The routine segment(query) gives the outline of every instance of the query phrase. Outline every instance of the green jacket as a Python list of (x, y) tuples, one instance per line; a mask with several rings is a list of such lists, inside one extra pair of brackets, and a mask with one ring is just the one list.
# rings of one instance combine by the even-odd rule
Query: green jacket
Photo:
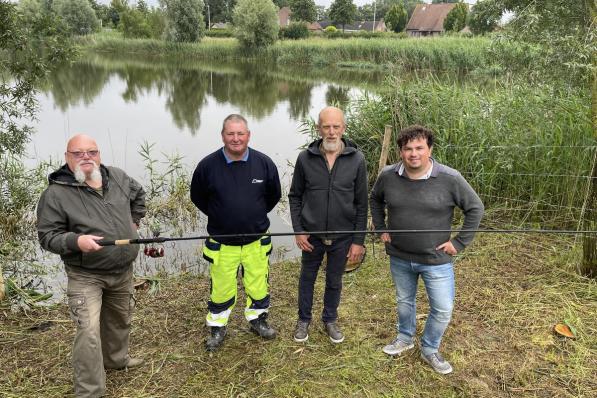
[(101, 236), (105, 239), (133, 239), (139, 237), (133, 225), (138, 223), (145, 214), (145, 193), (141, 185), (118, 168), (100, 166), (103, 182), (101, 195), (85, 184), (77, 182), (68, 167), (64, 165), (49, 176), (49, 187), (42, 193), (37, 210), (37, 227), (40, 244), (44, 249), (60, 255), (66, 265), (97, 273), (120, 273), (126, 271), (138, 254), (139, 245), (107, 246), (96, 252), (84, 253), (78, 248), (77, 241), (79, 236), (88, 234)]

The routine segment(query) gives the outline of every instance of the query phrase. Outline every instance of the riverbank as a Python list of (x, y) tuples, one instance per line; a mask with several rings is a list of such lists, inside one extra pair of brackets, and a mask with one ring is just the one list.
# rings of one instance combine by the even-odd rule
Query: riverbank
[(162, 58), (169, 58), (173, 57), (190, 59), (231, 61), (252, 59), (274, 64), (293, 65), (360, 67), (368, 69), (388, 69), (399, 67), (409, 70), (458, 71), (462, 72), (489, 67), (493, 63), (490, 51), (491, 40), (483, 37), (442, 37), (418, 39), (408, 38), (403, 39), (393, 38), (356, 38), (337, 40), (322, 38), (313, 38), (302, 40), (282, 40), (262, 50), (251, 52), (242, 51), (236, 39), (232, 38), (215, 38), (207, 37), (198, 43), (175, 43), (152, 39), (125, 39), (113, 33), (102, 33), (80, 37), (78, 42), (82, 50), (97, 53), (132, 54)]
[[(422, 363), (416, 350), (402, 358), (390, 358), (381, 352), (381, 347), (394, 337), (395, 309), (393, 288), (385, 256), (379, 244), (369, 247), (368, 261), (357, 271), (346, 275), (340, 313), (341, 323), (347, 336), (345, 343), (333, 347), (315, 322), (308, 344), (297, 344), (291, 338), (295, 322), (296, 288), (299, 266), (295, 261), (272, 265), (271, 272), (273, 306), (270, 319), (281, 335), (274, 341), (262, 341), (249, 333), (239, 307), (234, 311), (227, 340), (222, 350), (210, 356), (202, 349), (206, 333), (203, 321), (209, 287), (208, 278), (187, 275), (163, 280), (157, 294), (139, 291), (132, 338), (132, 354), (145, 357), (148, 365), (135, 371), (107, 373), (109, 396), (150, 397), (182, 396), (187, 397), (258, 396), (265, 397), (343, 397), (347, 396), (438, 397), (461, 396), (481, 397), (590, 396), (597, 388), (597, 318), (597, 287), (594, 281), (579, 277), (573, 270), (580, 254), (560, 238), (482, 234), (459, 260), (455, 268), (457, 283), (456, 311), (443, 343), (443, 351), (456, 370), (449, 376), (436, 375)], [(0, 311), (0, 348), (3, 359), (0, 365), (0, 395), (8, 397), (36, 396), (53, 397), (69, 396), (71, 389), (70, 349), (74, 331), (65, 304), (49, 308), (35, 308), (25, 314)], [(552, 334), (553, 325), (566, 319), (578, 332), (576, 340), (562, 340)], [(321, 277), (317, 286), (316, 313), (321, 309)], [(424, 292), (420, 289), (420, 315), (426, 311)], [(425, 320), (419, 319), (419, 334)]]

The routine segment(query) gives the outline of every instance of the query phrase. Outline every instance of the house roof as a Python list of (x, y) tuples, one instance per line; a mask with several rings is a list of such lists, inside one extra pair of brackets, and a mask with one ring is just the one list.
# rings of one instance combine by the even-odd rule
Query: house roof
[(406, 30), (442, 32), (444, 20), (449, 12), (457, 5), (454, 3), (442, 3), (438, 4), (417, 4), (415, 9), (406, 27)]
[[(346, 24), (344, 27), (345, 30), (353, 31), (357, 31), (362, 30), (371, 31), (373, 27), (373, 21), (360, 21), (349, 24)], [(324, 30), (328, 25), (333, 25), (339, 29), (343, 27), (339, 23), (338, 25), (334, 25), (333, 21), (327, 20), (325, 21), (319, 21), (319, 23)], [(385, 28), (385, 24), (383, 19), (382, 19), (375, 22), (375, 26), (377, 30), (381, 27)]]

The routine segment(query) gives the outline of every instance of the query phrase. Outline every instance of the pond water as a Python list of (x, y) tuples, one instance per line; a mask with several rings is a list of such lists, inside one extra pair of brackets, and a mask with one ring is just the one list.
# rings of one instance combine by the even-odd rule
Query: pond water
[[(166, 61), (102, 55), (86, 56), (84, 60), (60, 68), (50, 75), (39, 96), (40, 110), (35, 127), (37, 131), (28, 148), (28, 165), (44, 160), (62, 163), (66, 142), (73, 134), (86, 133), (97, 139), (104, 164), (118, 166), (143, 183), (147, 184), (147, 174), (139, 149), (143, 143), (154, 144), (152, 155), (163, 161), (170, 155), (180, 155), (187, 169), (192, 170), (200, 159), (222, 146), (220, 134), (222, 120), (230, 113), (240, 113), (246, 117), (252, 132), (250, 146), (269, 155), (277, 165), (286, 192), (291, 177), (292, 166), (301, 148), (310, 139), (303, 131), (303, 122), (309, 118), (316, 119), (319, 110), (329, 104), (344, 104), (366, 91), (374, 90), (383, 80), (380, 73), (358, 71), (310, 69), (281, 69), (271, 65), (256, 63), (212, 64), (186, 60)], [(165, 247), (172, 254), (162, 259), (150, 259), (140, 255), (136, 265), (137, 274), (152, 274), (158, 271), (175, 272), (195, 269), (202, 273), (203, 267), (198, 257), (199, 241)], [(284, 206), (270, 214), (272, 232), (291, 231), (288, 214)], [(278, 249), (274, 260), (298, 255), (291, 236), (273, 240)], [(61, 273), (61, 266), (57, 266), (58, 274), (48, 276), (50, 284), (63, 286), (64, 278)], [(49, 261), (58, 264), (58, 257), (53, 255)]]

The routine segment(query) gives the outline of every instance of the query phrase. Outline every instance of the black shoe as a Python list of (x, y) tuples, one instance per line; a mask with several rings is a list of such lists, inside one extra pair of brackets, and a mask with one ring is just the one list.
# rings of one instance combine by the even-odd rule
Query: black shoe
[(274, 339), (276, 336), (276, 331), (268, 325), (267, 320), (267, 313), (261, 313), (258, 318), (250, 321), (250, 328), (252, 332), (256, 334), (265, 339)]
[(210, 335), (207, 339), (205, 344), (207, 351), (214, 351), (218, 349), (222, 344), (227, 332), (226, 326), (219, 327), (211, 326), (210, 329)]

